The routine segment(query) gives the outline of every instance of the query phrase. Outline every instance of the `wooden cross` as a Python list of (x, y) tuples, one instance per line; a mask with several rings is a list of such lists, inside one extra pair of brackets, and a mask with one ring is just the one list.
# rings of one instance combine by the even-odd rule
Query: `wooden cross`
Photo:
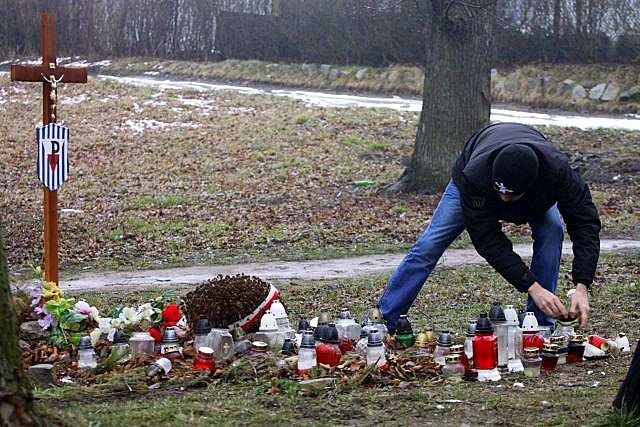
[[(42, 64), (37, 66), (27, 65), (11, 65), (11, 81), (38, 82), (43, 82), (43, 125), (56, 122), (57, 83), (87, 83), (87, 68), (58, 67), (56, 61), (56, 20), (54, 14), (46, 12), (41, 15), (41, 32)], [(52, 191), (45, 187), (44, 192), (44, 244), (45, 280), (58, 283), (58, 222), (57, 191)]]

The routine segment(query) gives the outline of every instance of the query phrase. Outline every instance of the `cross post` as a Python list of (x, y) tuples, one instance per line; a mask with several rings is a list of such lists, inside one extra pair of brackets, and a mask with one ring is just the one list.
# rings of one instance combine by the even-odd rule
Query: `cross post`
[[(87, 68), (57, 67), (56, 30), (56, 19), (54, 14), (47, 12), (41, 14), (41, 33), (42, 65), (11, 65), (11, 81), (34, 82), (43, 82), (43, 125), (57, 122), (56, 103), (57, 96), (56, 83), (87, 83)], [(58, 257), (58, 218), (57, 191), (52, 191), (45, 187), (44, 192), (44, 253), (45, 281), (59, 282)]]

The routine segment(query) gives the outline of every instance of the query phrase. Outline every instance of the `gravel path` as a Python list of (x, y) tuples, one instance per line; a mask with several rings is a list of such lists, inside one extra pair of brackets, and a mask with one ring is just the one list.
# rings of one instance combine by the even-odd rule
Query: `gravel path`
[[(405, 254), (400, 254), (386, 254), (323, 260), (292, 262), (276, 262), (202, 266), (179, 268), (148, 270), (127, 272), (79, 273), (60, 281), (60, 287), (66, 291), (95, 290), (119, 290), (123, 288), (164, 287), (194, 285), (220, 274), (229, 275), (242, 273), (257, 276), (266, 280), (302, 280), (341, 279), (388, 273), (392, 273)], [(485, 263), (483, 259), (472, 249), (451, 249), (446, 251), (438, 265), (450, 267)], [(640, 241), (630, 240), (601, 240), (601, 252), (614, 252), (627, 250), (640, 249)], [(526, 258), (530, 257), (532, 252), (530, 243), (514, 245), (515, 252)], [(571, 255), (571, 242), (565, 242), (562, 254)]]

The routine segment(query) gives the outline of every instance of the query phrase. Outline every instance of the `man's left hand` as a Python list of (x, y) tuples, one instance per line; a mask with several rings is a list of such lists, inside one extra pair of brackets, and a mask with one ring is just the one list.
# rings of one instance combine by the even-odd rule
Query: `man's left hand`
[(571, 306), (569, 312), (571, 316), (577, 316), (579, 320), (579, 325), (583, 330), (586, 326), (588, 321), (590, 309), (589, 305), (588, 288), (583, 284), (577, 284), (576, 288), (576, 292), (572, 295), (571, 300)]

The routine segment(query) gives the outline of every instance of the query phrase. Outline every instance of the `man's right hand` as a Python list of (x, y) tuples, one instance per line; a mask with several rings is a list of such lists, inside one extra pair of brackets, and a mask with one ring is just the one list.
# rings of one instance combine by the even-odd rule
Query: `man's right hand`
[(569, 315), (567, 310), (561, 301), (556, 295), (542, 287), (537, 281), (529, 288), (528, 292), (531, 297), (539, 309), (549, 316), (556, 318)]

